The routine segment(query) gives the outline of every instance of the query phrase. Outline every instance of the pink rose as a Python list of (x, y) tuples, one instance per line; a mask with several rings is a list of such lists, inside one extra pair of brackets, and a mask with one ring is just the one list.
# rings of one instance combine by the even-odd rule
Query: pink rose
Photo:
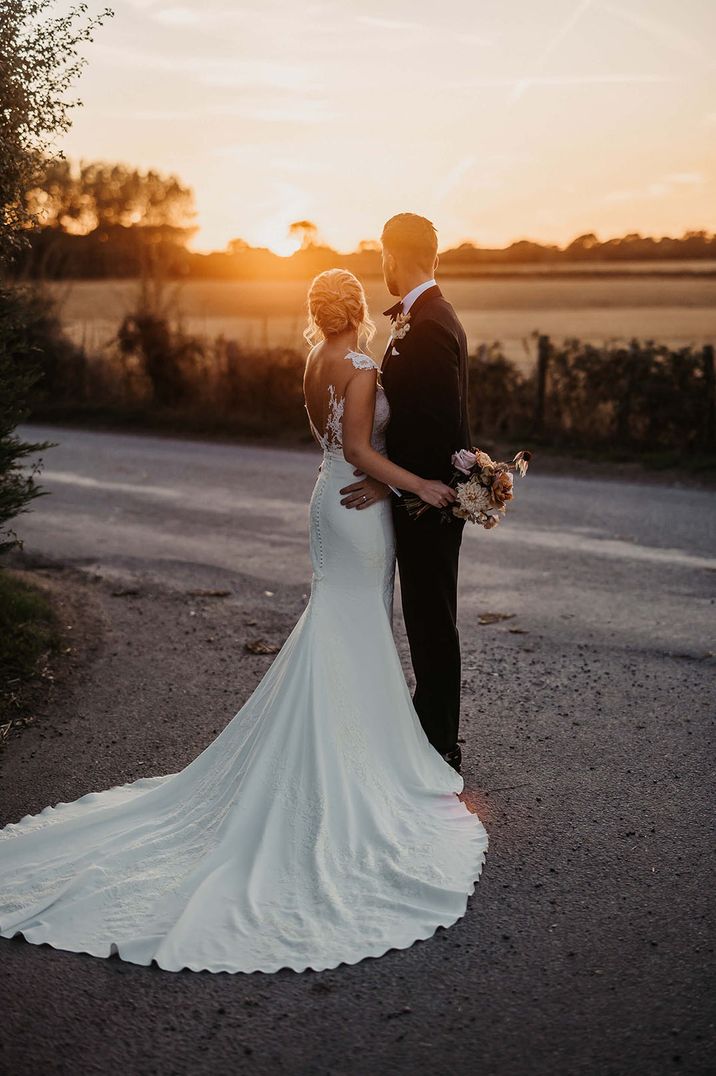
[(472, 471), (476, 462), (476, 454), (467, 449), (463, 449), (453, 454), (451, 461), (456, 470), (457, 470), (468, 476)]

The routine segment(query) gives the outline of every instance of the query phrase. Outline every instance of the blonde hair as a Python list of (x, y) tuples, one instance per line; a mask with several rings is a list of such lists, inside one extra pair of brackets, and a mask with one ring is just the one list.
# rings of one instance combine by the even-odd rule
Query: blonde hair
[(312, 347), (322, 339), (342, 332), (349, 328), (357, 329), (359, 337), (363, 336), (366, 346), (375, 334), (375, 326), (370, 318), (363, 286), (354, 274), (347, 270), (337, 268), (321, 272), (312, 281), (307, 295), (308, 323), (303, 335)]

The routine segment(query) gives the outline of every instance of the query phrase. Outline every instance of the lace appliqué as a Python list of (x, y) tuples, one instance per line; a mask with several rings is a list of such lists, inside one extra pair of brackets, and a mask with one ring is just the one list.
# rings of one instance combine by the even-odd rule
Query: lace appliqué
[[(338, 394), (335, 385), (331, 384), (328, 387), (329, 403), (326, 424), (324, 434), (320, 433), (311, 419), (306, 404), (306, 409), (311, 427), (323, 450), (342, 450), (342, 426), (345, 403), (345, 396)], [(380, 370), (378, 364), (369, 356), (361, 352), (349, 350), (345, 356), (356, 369), (365, 370), (371, 369)], [(376, 414), (378, 431), (374, 427), (374, 438), (387, 424), (387, 418), (382, 414), (386, 407), (380, 407), (380, 416)], [(378, 394), (379, 400), (382, 393), (382, 389)]]
[(353, 366), (357, 369), (374, 369), (379, 370), (378, 364), (369, 356), (363, 353), (354, 351), (348, 351), (345, 357), (351, 360)]
[(325, 433), (322, 442), (325, 447), (340, 447), (342, 444), (342, 424), (345, 402), (345, 396), (338, 397), (336, 392), (335, 385), (328, 385), (329, 401), (328, 414)]

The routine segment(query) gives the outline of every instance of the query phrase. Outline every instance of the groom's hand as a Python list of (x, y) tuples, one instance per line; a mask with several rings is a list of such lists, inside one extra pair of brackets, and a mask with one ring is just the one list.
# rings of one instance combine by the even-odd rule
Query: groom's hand
[(359, 470), (355, 470), (354, 474), (361, 477), (359, 481), (340, 490), (342, 498), (341, 504), (348, 508), (364, 509), (388, 497), (390, 493), (389, 487), (383, 483), (369, 477)]

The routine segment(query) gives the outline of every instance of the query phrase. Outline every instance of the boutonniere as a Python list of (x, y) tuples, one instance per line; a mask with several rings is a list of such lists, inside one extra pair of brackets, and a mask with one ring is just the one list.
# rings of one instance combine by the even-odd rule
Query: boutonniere
[(398, 354), (394, 346), (396, 342), (403, 339), (410, 329), (410, 312), (399, 314), (394, 321), (389, 338), (389, 342), (392, 346), (392, 354)]

